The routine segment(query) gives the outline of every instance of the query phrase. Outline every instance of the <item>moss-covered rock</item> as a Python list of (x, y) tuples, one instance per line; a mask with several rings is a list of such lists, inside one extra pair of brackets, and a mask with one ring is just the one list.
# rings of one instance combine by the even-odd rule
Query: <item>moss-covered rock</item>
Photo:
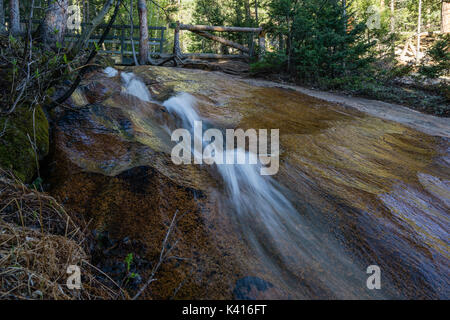
[[(0, 133), (4, 128), (4, 133), (0, 138), (0, 167), (7, 169), (12, 169), (16, 176), (24, 182), (29, 182), (36, 173), (38, 166), (38, 161), (47, 155), (49, 150), (49, 128), (48, 121), (41, 107), (39, 106), (34, 108), (24, 107), (18, 108), (15, 112), (10, 115), (0, 117)], [(36, 151), (33, 147), (32, 143), (36, 145)]]

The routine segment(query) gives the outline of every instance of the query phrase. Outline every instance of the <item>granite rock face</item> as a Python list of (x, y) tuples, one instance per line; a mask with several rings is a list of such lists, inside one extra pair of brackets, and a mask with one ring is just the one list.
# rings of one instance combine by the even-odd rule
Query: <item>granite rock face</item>
[[(359, 111), (322, 101), (291, 90), (253, 85), (234, 77), (205, 71), (140, 66), (131, 69), (110, 78), (100, 73), (91, 74), (68, 102), (73, 110), (67, 110), (56, 124), (48, 170), (51, 193), (92, 221), (92, 228), (104, 232), (117, 239), (128, 238), (142, 243), (145, 248), (140, 254), (147, 262), (156, 260), (172, 216), (177, 212), (181, 217), (176, 235), (181, 239), (176, 255), (187, 259), (170, 261), (146, 298), (170, 298), (176, 291), (176, 298), (235, 298), (239, 299), (318, 298), (441, 298), (449, 296), (448, 199), (450, 180), (448, 139), (428, 135), (397, 123), (370, 116)], [(179, 91), (196, 96), (198, 113), (217, 128), (280, 128), (281, 161), (279, 174), (275, 177), (306, 224), (294, 227), (306, 241), (300, 247), (285, 243), (283, 252), (274, 251), (276, 239), (267, 239), (257, 251), (254, 240), (248, 235), (258, 234), (260, 221), (241, 225), (225, 201), (227, 196), (218, 178), (203, 166), (175, 166), (169, 157), (173, 144), (169, 133), (175, 122), (161, 104)], [(341, 257), (354, 263), (360, 276), (365, 276), (367, 266), (375, 264), (382, 268), (384, 292), (368, 291), (358, 277), (340, 264)], [(131, 71), (146, 84), (153, 101), (143, 101), (127, 93), (120, 74)], [(350, 280), (342, 287), (342, 275)], [(140, 275), (144, 280), (148, 270), (142, 270)], [(337, 256), (335, 248), (339, 248), (342, 257)]]

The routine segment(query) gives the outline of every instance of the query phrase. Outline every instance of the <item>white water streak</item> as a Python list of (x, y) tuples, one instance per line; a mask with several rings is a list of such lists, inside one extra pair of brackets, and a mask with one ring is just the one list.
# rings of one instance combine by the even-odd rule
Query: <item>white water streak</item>
[(151, 100), (151, 95), (144, 83), (139, 79), (132, 73), (121, 72), (121, 77), (123, 81), (124, 87), (125, 88), (124, 92), (128, 94), (136, 97), (143, 101), (150, 102)]

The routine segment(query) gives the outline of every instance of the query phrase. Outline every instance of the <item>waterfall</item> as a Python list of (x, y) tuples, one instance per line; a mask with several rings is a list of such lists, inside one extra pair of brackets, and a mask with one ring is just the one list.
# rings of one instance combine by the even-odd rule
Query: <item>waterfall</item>
[(109, 78), (117, 76), (118, 72), (117, 70), (111, 67), (108, 67), (103, 70), (103, 71)]
[(182, 122), (182, 126), (187, 129), (193, 129), (194, 121), (201, 120), (201, 119), (196, 110), (195, 107), (196, 102), (194, 97), (187, 93), (180, 93), (164, 102), (163, 105), (170, 113), (175, 114), (180, 118)]
[(151, 100), (151, 96), (145, 84), (132, 73), (121, 72), (121, 77), (125, 88), (124, 92), (128, 94), (136, 97), (143, 101), (150, 102)]
[[(229, 215), (241, 233), (240, 235), (260, 263), (290, 291), (299, 292), (294, 298), (312, 298), (322, 295), (329, 297), (354, 299), (363, 298), (386, 298), (382, 293), (373, 291), (369, 292), (366, 286), (366, 266), (358, 265), (342, 248), (335, 238), (326, 231), (319, 228), (296, 209), (289, 196), (289, 190), (283, 186), (272, 176), (264, 176), (260, 175), (261, 162), (256, 164), (217, 164), (207, 167), (213, 176), (219, 178), (224, 190), (218, 191), (221, 213)], [(205, 124), (204, 129), (212, 126), (208, 120), (201, 117), (197, 111), (195, 97), (187, 93), (180, 93), (162, 103), (172, 118), (172, 122), (164, 128), (169, 134), (171, 129), (182, 127), (194, 134), (194, 122), (201, 121)], [(121, 77), (127, 94), (132, 95), (143, 101), (151, 101), (151, 96), (144, 83), (133, 74), (121, 72)], [(238, 155), (250, 156), (247, 151), (240, 149), (230, 150)], [(254, 267), (243, 261), (243, 267), (250, 273)], [(203, 155), (193, 152), (194, 159)], [(194, 136), (194, 140), (199, 139), (203, 142), (202, 136)], [(219, 156), (227, 157), (228, 150)], [(197, 135), (203, 135), (202, 131)]]
[[(223, 210), (228, 214), (232, 214), (244, 237), (263, 263), (280, 276), (290, 274), (283, 282), (288, 286), (297, 281), (296, 277), (305, 267), (315, 272), (315, 279), (321, 279), (321, 290), (326, 292), (330, 295), (342, 298), (361, 298), (363, 294), (367, 295), (364, 270), (354, 264), (331, 238), (325, 233), (315, 232), (311, 222), (306, 220), (285, 195), (288, 191), (284, 188), (272, 177), (260, 175), (260, 164), (217, 164), (210, 170), (215, 170), (222, 180), (225, 190), (225, 197), (221, 200)], [(194, 133), (194, 121), (202, 121), (208, 123), (207, 119), (200, 117), (196, 109), (196, 102), (194, 97), (187, 93), (181, 93), (162, 103), (174, 118), (180, 120), (184, 128)], [(247, 158), (249, 153), (241, 149), (235, 149), (236, 154), (246, 153)], [(304, 292), (299, 298), (309, 298), (308, 293)], [(203, 156), (197, 152), (193, 152), (194, 158)], [(338, 270), (334, 268), (336, 264), (340, 265)], [(202, 139), (198, 135), (195, 139)]]

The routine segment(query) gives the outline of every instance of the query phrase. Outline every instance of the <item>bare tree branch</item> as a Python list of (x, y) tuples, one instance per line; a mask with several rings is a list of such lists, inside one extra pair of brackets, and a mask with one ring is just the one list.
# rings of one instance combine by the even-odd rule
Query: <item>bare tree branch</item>
[[(155, 276), (159, 269), (162, 264), (170, 258), (174, 258), (176, 256), (169, 256), (170, 252), (177, 246), (179, 239), (177, 239), (171, 246), (169, 240), (171, 234), (176, 225), (176, 219), (178, 212), (178, 210), (174, 215), (170, 224), (167, 232), (162, 244), (162, 246), (158, 262), (157, 263), (152, 270), (151, 274), (149, 278), (145, 284), (141, 287), (132, 300), (136, 300), (145, 290), (152, 282), (157, 281)], [(171, 248), (167, 248), (170, 245)]]
[(103, 20), (106, 15), (109, 11), (114, 1), (115, 0), (107, 0), (102, 9), (94, 19), (90, 22), (89, 21), (90, 27), (85, 30), (82, 34), (72, 50), (75, 54), (81, 50), (86, 44), (90, 37), (93, 32), (97, 27)]
[[(86, 66), (89, 65), (97, 53), (97, 48), (93, 48), (88, 58), (83, 67), (80, 71), (76, 79), (69, 90), (64, 93), (61, 97), (55, 100), (55, 102), (50, 105), (49, 108), (52, 108), (68, 99), (79, 85), (84, 74), (86, 69)], [(119, 9), (122, 0), (116, 0), (116, 4), (115, 7), (114, 12), (98, 43), (97, 42), (97, 47), (100, 47), (103, 43), (111, 28), (117, 16)]]

